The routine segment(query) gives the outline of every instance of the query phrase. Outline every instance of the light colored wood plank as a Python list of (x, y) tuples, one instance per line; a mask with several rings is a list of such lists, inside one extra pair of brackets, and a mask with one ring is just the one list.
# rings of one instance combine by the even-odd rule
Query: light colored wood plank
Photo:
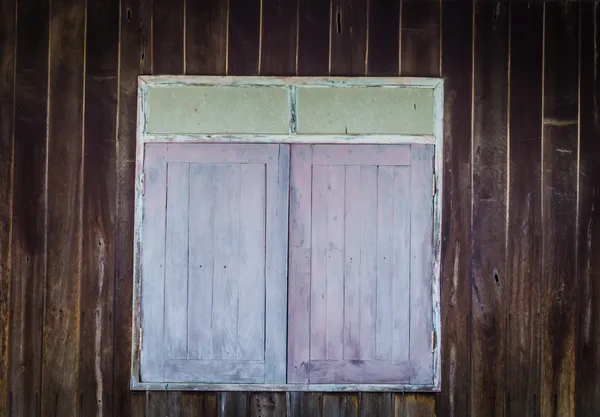
[(343, 334), (344, 312), (344, 242), (345, 171), (345, 166), (329, 166), (328, 171), (328, 189), (327, 197), (328, 201), (327, 222), (327, 234), (326, 293), (326, 309), (327, 313), (326, 320), (326, 359), (343, 359)]
[(377, 249), (376, 245), (377, 237), (377, 166), (362, 166), (361, 171), (361, 243), (360, 299), (360, 359), (366, 360), (374, 358), (375, 352), (376, 291), (377, 267)]
[(409, 361), (410, 301), (410, 296), (411, 226), (411, 173), (409, 167), (395, 167), (394, 172), (394, 217), (393, 230), (394, 246), (393, 257), (392, 304), (393, 308), (392, 317), (392, 363)]
[(169, 163), (174, 162), (184, 162), (193, 161), (196, 163), (224, 163), (235, 164), (252, 163), (257, 164), (271, 161), (276, 162), (274, 158), (277, 154), (278, 144), (273, 144), (239, 143), (234, 146), (226, 143), (169, 143), (167, 146), (167, 160)]
[(268, 220), (266, 242), (266, 262), (267, 266), (266, 277), (266, 336), (265, 357), (266, 363), (265, 382), (274, 383), (284, 383), (286, 379), (286, 338), (288, 263), (287, 253), (288, 239), (289, 166), (290, 160), (290, 152), (289, 145), (279, 145), (269, 149), (272, 162), (267, 164), (267, 211), (266, 216)]
[(361, 263), (361, 217), (362, 213), (361, 186), (361, 166), (356, 166), (346, 166), (345, 184), (345, 266), (344, 297), (344, 359), (360, 359), (360, 285)]
[(308, 369), (303, 364), (309, 362), (310, 350), (310, 323), (311, 279), (311, 224), (312, 172), (312, 145), (295, 145), (291, 147), (289, 229), (289, 283), (288, 352), (288, 383), (308, 383)]
[(212, 358), (212, 324), (214, 261), (214, 232), (216, 203), (214, 197), (216, 193), (216, 165), (194, 164), (190, 165), (190, 206), (192, 213), (189, 229), (190, 240), (189, 245), (189, 306), (188, 311), (189, 359), (207, 359)]
[(238, 307), (238, 260), (239, 238), (240, 186), (240, 164), (224, 164), (216, 167), (216, 176), (217, 180), (215, 198), (215, 231), (214, 254), (213, 302), (212, 317), (212, 340), (213, 358), (218, 359), (235, 359), (237, 355), (236, 351)]
[(378, 168), (377, 189), (377, 282), (376, 303), (375, 358), (391, 360), (393, 328), (392, 293), (392, 287), (394, 267), (393, 263), (394, 245), (394, 199), (394, 167), (383, 166)]
[(265, 178), (265, 165), (253, 164), (241, 165), (240, 231), (239, 250), (239, 302), (237, 340), (237, 358), (248, 360), (264, 360), (265, 334), (265, 223), (265, 203), (266, 199)]
[(164, 364), (166, 381), (195, 382), (202, 381), (206, 383), (264, 383), (264, 377), (265, 367), (263, 361), (231, 360), (167, 360)]
[(142, 235), (143, 249), (141, 255), (141, 272), (143, 279), (141, 294), (142, 323), (145, 333), (142, 341), (141, 362), (141, 380), (149, 382), (163, 382), (163, 370), (162, 365), (164, 357), (163, 331), (164, 309), (165, 236), (166, 184), (166, 163), (163, 155), (158, 152), (154, 154), (148, 151), (145, 169), (145, 204), (142, 228)]
[(189, 205), (189, 164), (185, 163), (167, 164), (167, 197), (166, 224), (165, 295), (165, 324), (164, 331), (165, 359), (187, 359), (187, 326), (188, 290), (188, 245), (189, 237), (188, 233)]
[(327, 289), (327, 242), (328, 184), (328, 167), (320, 166), (313, 166), (312, 183), (312, 208), (311, 219), (312, 223), (311, 244), (311, 284), (310, 339), (310, 359), (326, 359), (326, 333), (327, 301), (326, 297)]
[(313, 161), (314, 165), (359, 165), (363, 166), (370, 165), (389, 165), (393, 166), (410, 165), (411, 160), (410, 145), (359, 145), (335, 144), (327, 145), (314, 145)]
[(433, 277), (432, 264), (432, 248), (433, 198), (432, 194), (433, 168), (433, 147), (429, 145), (413, 145), (411, 149), (412, 164), (411, 169), (411, 266), (410, 301), (411, 308), (410, 317), (410, 358), (411, 366), (415, 368), (415, 375), (411, 379), (411, 383), (430, 383), (433, 379), (432, 325), (432, 281)]
[(348, 360), (337, 361), (333, 360), (311, 360), (310, 382), (314, 384), (337, 384), (352, 383), (379, 384), (394, 383), (399, 384), (408, 382), (413, 371), (409, 368), (408, 363), (397, 364), (391, 365), (389, 361), (369, 360), (360, 360), (362, 361)]

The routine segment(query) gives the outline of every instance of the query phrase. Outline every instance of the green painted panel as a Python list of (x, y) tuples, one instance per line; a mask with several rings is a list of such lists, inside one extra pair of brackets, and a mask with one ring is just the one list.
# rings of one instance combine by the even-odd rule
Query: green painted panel
[(147, 133), (162, 134), (190, 134), (195, 133), (218, 134), (237, 134), (252, 133), (267, 134), (280, 133), (285, 134), (289, 133), (289, 113), (286, 88), (280, 87), (234, 87), (212, 86), (186, 86), (184, 87), (157, 87), (149, 89), (147, 99), (148, 106)]
[(297, 118), (297, 132), (301, 134), (425, 134), (433, 134), (434, 122), (434, 103), (433, 90), (421, 88), (356, 87), (333, 88), (302, 87), (298, 89)]

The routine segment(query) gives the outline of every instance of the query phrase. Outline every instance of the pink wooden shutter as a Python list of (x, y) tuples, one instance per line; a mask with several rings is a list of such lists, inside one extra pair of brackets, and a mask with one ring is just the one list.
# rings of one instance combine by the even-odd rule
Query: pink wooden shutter
[(433, 383), (432, 324), (432, 303), (433, 145), (291, 145), (291, 166), (288, 355), (288, 382), (319, 384), (429, 384)]
[(289, 146), (273, 144), (187, 144), (146, 144), (144, 212), (142, 230), (141, 266), (142, 280), (141, 296), (143, 341), (141, 356), (141, 382), (244, 383), (285, 383), (287, 263), (287, 227), (289, 171)]

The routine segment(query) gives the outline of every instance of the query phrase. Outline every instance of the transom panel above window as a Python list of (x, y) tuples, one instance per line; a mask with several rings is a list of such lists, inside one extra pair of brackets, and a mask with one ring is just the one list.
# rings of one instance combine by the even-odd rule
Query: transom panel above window
[(132, 389), (219, 390), (399, 391), (404, 390), (436, 391), (440, 390), (439, 291), (442, 82), (438, 79), (332, 78), (140, 77), (137, 158), (135, 270)]

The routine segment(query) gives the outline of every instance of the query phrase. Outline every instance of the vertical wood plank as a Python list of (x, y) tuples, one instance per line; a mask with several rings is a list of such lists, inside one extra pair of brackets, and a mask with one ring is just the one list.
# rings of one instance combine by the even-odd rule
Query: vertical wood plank
[(191, 1), (185, 0), (186, 12), (185, 16), (186, 64), (186, 75), (224, 75), (226, 70), (227, 40), (227, 0)]
[(432, 145), (411, 145), (411, 244), (410, 251), (411, 255), (410, 264), (410, 363), (415, 375), (411, 377), (411, 383), (431, 383), (433, 379), (432, 319), (433, 307), (431, 292), (431, 282), (433, 275), (432, 265), (433, 217), (433, 199), (431, 193), (433, 178), (433, 166), (434, 150)]
[(113, 385), (113, 328), (115, 245), (115, 226), (116, 152), (115, 143), (117, 116), (119, 2), (87, 0), (86, 49), (85, 54), (84, 151), (81, 288), (80, 296), (79, 404), (78, 414), (82, 415), (111, 414), (113, 397), (110, 391)]
[(219, 208), (215, 213), (215, 220), (213, 298), (220, 301), (213, 304), (212, 315), (212, 345), (213, 357), (217, 359), (236, 359), (236, 349), (239, 289), (238, 284), (239, 264), (238, 264), (240, 201), (240, 165), (223, 164), (216, 167), (216, 177), (219, 181), (215, 195), (215, 207)]
[(287, 0), (262, 0), (262, 29), (261, 38), (260, 75), (295, 75), (296, 68), (298, 9), (298, 2), (302, 0), (293, 1)]
[(541, 415), (573, 416), (575, 412), (575, 345), (576, 279), (577, 160), (578, 144), (578, 87), (579, 3), (549, 3), (545, 6), (544, 95), (542, 158), (542, 313)]
[(577, 335), (577, 369), (575, 385), (577, 394), (576, 415), (600, 415), (600, 353), (597, 347), (600, 342), (600, 281), (598, 251), (598, 238), (600, 234), (599, 204), (600, 190), (600, 144), (597, 139), (600, 135), (598, 100), (600, 91), (598, 87), (598, 68), (595, 53), (598, 43), (598, 26), (599, 11), (597, 3), (581, 4), (580, 17), (581, 30), (580, 51), (580, 152), (579, 189), (578, 260), (577, 264), (579, 288), (578, 304), (579, 308), (579, 331)]
[(472, 49), (467, 45), (472, 45), (472, 29), (473, 1), (442, 2), (442, 74), (444, 78), (444, 148), (442, 221), (441, 316), (442, 320), (441, 331), (441, 363), (442, 369), (441, 384), (444, 388), (436, 397), (436, 414), (453, 417), (470, 415), (470, 348), (471, 326), (470, 318), (471, 286), (470, 264), (471, 260), (471, 142), (472, 78)]
[(509, 182), (508, 232), (506, 287), (507, 306), (506, 367), (506, 415), (539, 416), (539, 359), (540, 326), (539, 317), (541, 303), (540, 284), (541, 260), (540, 256), (541, 240), (541, 142), (543, 7), (541, 3), (526, 4), (517, 2), (510, 5), (510, 69)]
[(340, 417), (358, 417), (358, 396), (351, 394), (329, 394), (331, 393), (323, 395), (323, 416)]
[(250, 396), (248, 393), (238, 392), (221, 392), (217, 394), (218, 410), (218, 417), (248, 417), (250, 407), (249, 404)]
[(400, 31), (400, 7), (401, 1), (377, 0), (369, 0), (368, 5), (369, 9), (368, 14), (369, 18), (368, 27), (368, 39), (367, 74), (370, 76), (395, 76), (399, 74)]
[(152, 72), (156, 75), (166, 74), (173, 75), (182, 75), (185, 71), (184, 36), (185, 25), (184, 24), (184, 4), (185, 0), (152, 0), (152, 55)]
[(366, 60), (367, 32), (368, 24), (367, 1), (362, 1), (354, 2), (350, 0), (332, 0), (331, 10), (330, 49), (330, 56), (329, 71), (330, 75), (349, 76), (355, 75), (357, 76), (366, 74)]
[(260, 51), (260, 0), (229, 0), (229, 9), (227, 61), (227, 74), (232, 75), (256, 75), (259, 73)]
[(164, 327), (164, 349), (165, 359), (186, 359), (188, 350), (187, 339), (188, 300), (189, 246), (190, 186), (189, 182), (190, 172), (190, 163), (169, 163), (167, 167), (167, 186), (165, 250)]
[(167, 393), (166, 391), (162, 391), (154, 392), (146, 391), (145, 417), (161, 417), (166, 416), (168, 412)]
[(508, 67), (508, 4), (479, 2), (475, 5), (474, 30), (474, 55), (473, 108), (472, 195), (472, 306), (471, 311), (473, 324), (472, 345), (471, 404), (473, 416), (501, 415), (504, 409), (505, 373), (504, 361), (505, 349), (505, 330), (506, 310), (505, 305), (506, 255), (507, 121)]
[(330, 2), (319, 0), (299, 0), (298, 7), (298, 38), (297, 53), (296, 74), (306, 76), (327, 75), (329, 66), (329, 54), (330, 50), (329, 46), (331, 25), (330, 18), (330, 10), (331, 6)]
[[(299, 222), (295, 219), (310, 219), (312, 196), (312, 145), (293, 145), (291, 149), (290, 171), (289, 246), (289, 269), (288, 294), (295, 294), (288, 297), (288, 373), (288, 383), (307, 383), (309, 378), (308, 369), (299, 365), (310, 360), (310, 313), (311, 291), (311, 241), (311, 221), (303, 221)], [(293, 399), (295, 404), (303, 404), (299, 397), (305, 394), (294, 394)]]
[(435, 417), (435, 397), (431, 395), (423, 394), (417, 394), (411, 393), (404, 396), (404, 417)]
[(242, 209), (240, 213), (239, 286), (240, 299), (239, 299), (237, 353), (237, 358), (252, 360), (265, 360), (265, 298), (266, 294), (265, 281), (265, 237), (266, 233), (265, 222), (265, 203), (266, 199), (265, 180), (265, 165), (248, 165), (241, 166), (241, 195), (240, 202)]
[(327, 201), (327, 229), (326, 252), (327, 256), (326, 267), (326, 355), (326, 359), (343, 359), (343, 333), (344, 311), (344, 238), (345, 168), (341, 166), (328, 166), (327, 171), (328, 184)]
[(188, 317), (189, 347), (188, 358), (193, 359), (213, 359), (212, 348), (212, 322), (214, 267), (214, 230), (216, 206), (215, 199), (217, 184), (216, 165), (191, 164), (190, 179), (190, 206), (195, 211), (194, 220), (189, 225), (189, 234), (195, 238), (190, 240), (189, 247), (189, 302)]
[(135, 153), (137, 118), (137, 77), (139, 73), (149, 74), (151, 63), (150, 32), (151, 8), (147, 1), (122, 0), (120, 13), (118, 109), (116, 147), (116, 185), (115, 254), (115, 302), (114, 319), (115, 323), (114, 350), (114, 416), (121, 417), (144, 414), (145, 395), (138, 393), (133, 395), (130, 389), (130, 375), (132, 324), (133, 260)]
[[(43, 308), (46, 254), (45, 236), (46, 220), (46, 124), (48, 87), (47, 83), (48, 67), (48, 2), (30, 1), (21, 1), (18, 7), (17, 55), (15, 65), (15, 75), (14, 164), (13, 183), (19, 185), (13, 188), (12, 207), (13, 216), (10, 295), (9, 373), (0, 378), (9, 384), (10, 404), (6, 404), (2, 384), (0, 383), (0, 408), (15, 417), (39, 415), (41, 402), (41, 379), (43, 328)], [(3, 169), (11, 167), (4, 141), (4, 129), (10, 127), (9, 120), (5, 119), (4, 112), (11, 109), (12, 98), (5, 101), (3, 91), (0, 100), (3, 104), (0, 110), (0, 137)], [(0, 43), (0, 54), (2, 62), (2, 89), (9, 87), (4, 66), (5, 58), (4, 43)], [(9, 192), (3, 172), (0, 176), (0, 186), (3, 201), (10, 201), (4, 193)], [(3, 269), (9, 264), (3, 248), (0, 260)], [(10, 30), (11, 24), (2, 22), (2, 29)], [(1, 293), (5, 295), (8, 288), (2, 286)], [(2, 225), (6, 213), (2, 206)], [(10, 12), (3, 8), (0, 14), (7, 13), (10, 17)], [(0, 35), (5, 42), (11, 38)], [(7, 271), (3, 271), (0, 276), (2, 280)], [(10, 236), (2, 230), (2, 236)]]
[(394, 416), (394, 394), (390, 393), (371, 393), (361, 392), (358, 397), (359, 403), (359, 411), (358, 415), (362, 417)]
[(48, 127), (48, 213), (47, 238), (48, 246), (46, 296), (44, 320), (44, 354), (42, 372), (42, 416), (76, 416), (77, 406), (78, 355), (79, 351), (79, 294), (81, 278), (81, 214), (82, 152), (84, 79), (85, 1), (70, 2), (59, 0), (51, 3), (50, 12), (50, 73), (49, 77), (50, 89)]
[(273, 393), (255, 393), (250, 396), (250, 417), (273, 417), (286, 416), (286, 397), (284, 393), (271, 392)]
[(312, 393), (306, 392), (287, 392), (287, 413), (288, 417), (295, 417), (308, 416), (323, 417), (323, 393), (316, 392)]
[(183, 393), (181, 401), (182, 413), (182, 417), (217, 417), (217, 395), (213, 393)]
[(166, 410), (168, 417), (183, 417), (182, 412), (182, 406), (181, 402), (182, 396), (182, 392), (170, 391), (166, 393)]
[(430, 76), (435, 77), (440, 75), (440, 29), (441, 23), (440, 8), (442, 0), (418, 1), (402, 0), (402, 6), (400, 72), (401, 76)]

